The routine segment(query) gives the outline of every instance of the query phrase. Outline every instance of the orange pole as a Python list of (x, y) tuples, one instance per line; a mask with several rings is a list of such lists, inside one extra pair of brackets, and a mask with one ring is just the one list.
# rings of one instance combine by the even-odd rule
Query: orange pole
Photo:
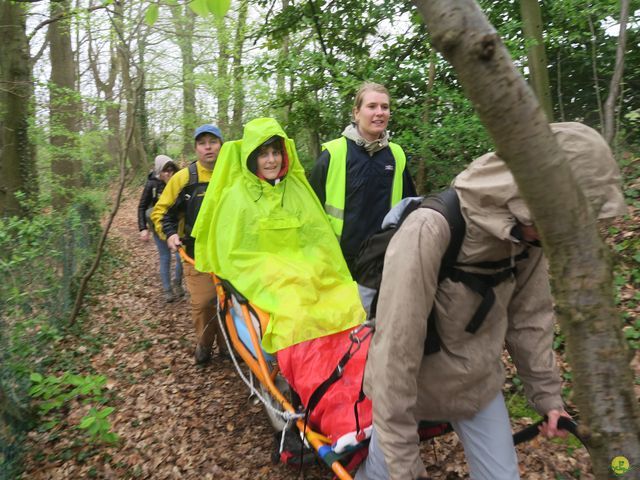
[[(258, 358), (258, 362), (267, 386), (270, 392), (283, 406), (289, 412), (295, 413), (295, 409), (291, 405), (277, 388), (273, 382), (269, 373), (267, 364), (262, 353), (261, 345), (256, 332), (250, 318), (250, 313), (246, 305), (242, 305), (244, 319), (248, 329)], [(307, 427), (302, 420), (298, 419), (296, 423), (299, 430), (304, 432), (305, 435), (314, 448), (319, 452), (319, 448), (330, 442), (325, 442), (320, 440), (318, 435)], [(350, 475), (338, 461), (334, 461), (331, 465), (332, 470), (340, 480), (353, 480)]]

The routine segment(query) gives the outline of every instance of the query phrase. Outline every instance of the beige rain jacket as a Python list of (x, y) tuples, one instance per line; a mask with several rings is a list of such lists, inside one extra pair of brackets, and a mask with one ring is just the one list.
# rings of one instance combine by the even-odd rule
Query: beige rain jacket
[[(376, 322), (376, 332), (372, 341), (365, 376), (365, 392), (373, 401), (375, 427), (392, 479), (414, 479), (427, 473), (419, 457), (417, 420), (451, 420), (471, 417), (496, 397), (504, 384), (501, 356), (505, 344), (524, 383), (525, 392), (532, 405), (543, 415), (552, 409), (562, 409), (561, 384), (552, 347), (554, 320), (546, 263), (541, 248), (528, 247), (528, 258), (516, 262), (516, 275), (494, 287), (495, 302), (477, 333), (466, 333), (465, 328), (482, 299), (463, 284), (446, 279), (438, 284), (439, 263), (450, 241), (448, 222), (438, 213), (425, 207), (411, 214), (391, 241), (386, 254)], [(453, 181), (467, 227), (458, 262), (469, 263), (514, 258), (527, 248), (510, 234), (517, 221), (528, 226), (533, 221), (506, 164), (491, 152), (475, 161)], [(552, 124), (552, 129), (570, 161), (574, 174), (600, 219), (624, 213), (619, 171), (607, 145), (598, 133), (580, 123)], [(441, 338), (441, 352), (425, 356), (423, 352), (427, 331), (427, 317), (434, 304), (437, 316), (437, 328)], [(496, 271), (480, 270), (482, 274)]]

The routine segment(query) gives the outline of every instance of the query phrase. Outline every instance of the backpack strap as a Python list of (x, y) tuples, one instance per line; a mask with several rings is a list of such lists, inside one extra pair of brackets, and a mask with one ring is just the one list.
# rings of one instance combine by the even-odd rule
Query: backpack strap
[(457, 257), (461, 247), (466, 231), (466, 224), (461, 212), (458, 195), (454, 189), (451, 187), (438, 194), (425, 197), (420, 207), (425, 208), (429, 208), (438, 212), (445, 217), (448, 223), (451, 234), (450, 241), (441, 263), (441, 274), (444, 266), (444, 268), (453, 267), (456, 263)]
[[(333, 371), (328, 378), (318, 385), (309, 398), (305, 409), (304, 426), (306, 427), (311, 412), (317, 405), (330, 387), (340, 379), (343, 375), (345, 367), (348, 362), (356, 353), (360, 349), (362, 344), (368, 336), (372, 335), (373, 329), (371, 323), (365, 322), (353, 330), (349, 335), (351, 342), (347, 351), (342, 357)], [(357, 408), (357, 404), (364, 399), (364, 393), (361, 388), (359, 398), (354, 405), (355, 418), (356, 420), (357, 434), (361, 433)], [(360, 334), (364, 329), (364, 334)]]
[(189, 179), (187, 185), (187, 186), (194, 185), (198, 183), (197, 162), (198, 161), (195, 161), (188, 165), (189, 177)]
[[(452, 187), (438, 194), (427, 197), (422, 202), (421, 207), (430, 208), (437, 211), (444, 216), (448, 223), (451, 233), (450, 241), (441, 263), (438, 278), (439, 283), (447, 278), (455, 282), (460, 282), (483, 298), (464, 330), (470, 333), (476, 333), (481, 326), (495, 302), (495, 294), (493, 288), (516, 274), (515, 262), (528, 257), (528, 250), (524, 251), (513, 259), (511, 257), (496, 261), (479, 262), (465, 265), (488, 269), (504, 269), (496, 273), (488, 274), (475, 273), (464, 271), (455, 267), (460, 265), (457, 260), (466, 232), (466, 224), (460, 208), (459, 198)], [(427, 336), (424, 347), (424, 355), (435, 353), (441, 349), (441, 340), (436, 325), (436, 315), (433, 306), (427, 321)]]

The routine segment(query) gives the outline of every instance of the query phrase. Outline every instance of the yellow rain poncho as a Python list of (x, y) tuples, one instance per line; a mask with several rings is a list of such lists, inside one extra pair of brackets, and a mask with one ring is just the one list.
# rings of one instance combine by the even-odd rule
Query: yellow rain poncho
[[(262, 340), (263, 348), (270, 353), (304, 341), (342, 331), (362, 323), (365, 319), (356, 284), (351, 277), (334, 234), (318, 200), (307, 181), (292, 139), (288, 138), (276, 120), (269, 118), (258, 118), (246, 124), (242, 141), (229, 141), (223, 145), (192, 234), (196, 238), (195, 247), (196, 269), (205, 272), (215, 272), (220, 278), (230, 281), (239, 292), (257, 306), (270, 314), (270, 321)], [(289, 169), (283, 179), (274, 185), (257, 177), (246, 165), (251, 153), (272, 136), (282, 137), (285, 146)]]

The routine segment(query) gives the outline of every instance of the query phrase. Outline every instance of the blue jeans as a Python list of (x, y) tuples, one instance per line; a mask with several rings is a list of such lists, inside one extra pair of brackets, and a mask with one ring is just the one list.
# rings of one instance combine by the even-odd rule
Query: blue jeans
[[(159, 254), (160, 274), (162, 284), (164, 291), (171, 291), (171, 252), (165, 241), (161, 240), (154, 232), (153, 237)], [(182, 280), (183, 272), (181, 260), (177, 251), (174, 255), (176, 264), (175, 269), (174, 284), (181, 284)]]

